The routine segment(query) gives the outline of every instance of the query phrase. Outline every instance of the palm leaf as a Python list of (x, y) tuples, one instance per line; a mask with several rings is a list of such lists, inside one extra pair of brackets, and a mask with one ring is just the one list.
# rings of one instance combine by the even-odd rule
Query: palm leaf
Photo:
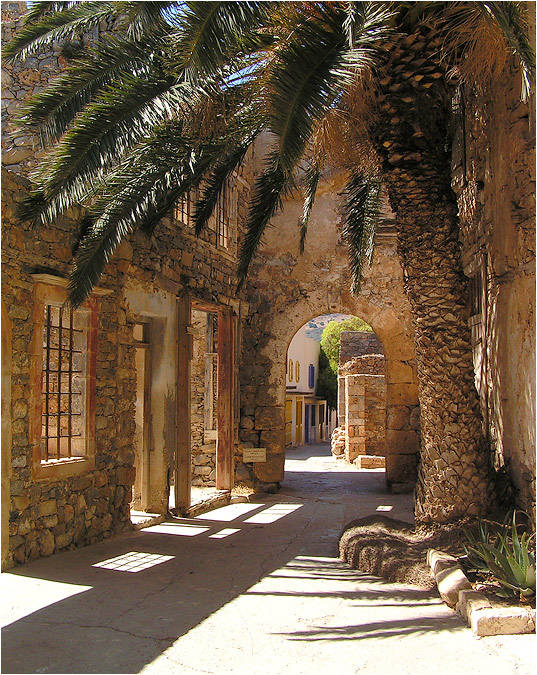
[(82, 33), (88, 33), (103, 20), (109, 20), (118, 16), (118, 6), (122, 3), (97, 2), (62, 3), (63, 7), (58, 11), (51, 13), (41, 13), (37, 21), (32, 17), (38, 15), (30, 13), (29, 18), (9, 43), (4, 46), (2, 53), (3, 58), (11, 60), (17, 57), (22, 60), (42, 50), (51, 49), (56, 42), (77, 37)]
[(237, 146), (231, 153), (227, 154), (223, 160), (219, 162), (204, 182), (200, 195), (194, 206), (193, 220), (195, 227), (195, 233), (199, 236), (203, 230), (212, 214), (217, 203), (220, 195), (231, 175), (243, 160), (245, 155), (254, 138), (248, 137), (245, 141)]
[(246, 278), (251, 261), (259, 246), (267, 224), (277, 209), (281, 208), (281, 197), (289, 178), (277, 162), (272, 162), (272, 166), (268, 167), (257, 179), (254, 185), (253, 194), (250, 200), (246, 233), (243, 239), (239, 255), (239, 263), (237, 272), (238, 280), (238, 289), (242, 288)]
[(33, 96), (23, 108), (19, 119), (21, 124), (27, 126), (39, 126), (44, 135), (46, 141), (55, 140), (63, 133), (76, 116), (92, 98), (112, 82), (121, 82), (121, 78), (130, 72), (142, 72), (149, 51), (155, 48), (155, 40), (161, 41), (164, 37), (163, 33), (154, 34), (135, 42), (112, 35), (103, 35), (97, 44), (87, 49), (83, 55), (73, 60), (64, 72), (58, 77), (50, 81), (43, 91)]
[(180, 9), (172, 19), (178, 30), (173, 52), (180, 55), (179, 65), (190, 79), (195, 80), (201, 75), (214, 72), (226, 64), (233, 55), (254, 51), (266, 43), (266, 39), (256, 33), (256, 29), (265, 21), (273, 4), (272, 2), (213, 2), (196, 1), (181, 3)]
[(305, 195), (303, 213), (299, 223), (300, 239), (299, 246), (299, 250), (301, 254), (304, 252), (305, 246), (305, 241), (307, 233), (307, 228), (310, 216), (314, 203), (318, 184), (320, 176), (320, 168), (318, 164), (312, 163), (305, 172)]
[(373, 251), (375, 227), (379, 219), (381, 200), (381, 183), (377, 177), (370, 177), (355, 173), (350, 178), (343, 194), (344, 200), (344, 215), (343, 236), (348, 244), (352, 279), (351, 292), (358, 295), (361, 284), (363, 268), (366, 262), (371, 261)]
[(488, 20), (495, 21), (501, 30), (509, 47), (520, 62), (522, 70), (522, 99), (527, 100), (533, 88), (535, 76), (535, 52), (529, 37), (529, 29), (525, 9), (517, 2), (504, 2), (487, 1), (480, 3), (475, 3), (479, 9)]
[(90, 209), (91, 225), (79, 244), (71, 276), (70, 289), (70, 301), (76, 307), (89, 295), (114, 251), (123, 238), (139, 227), (149, 231), (166, 214), (177, 199), (199, 185), (203, 177), (222, 152), (222, 145), (216, 144), (203, 146), (194, 151), (192, 140), (183, 138), (179, 128), (167, 123), (155, 132), (151, 141), (141, 145), (130, 159), (114, 170)]

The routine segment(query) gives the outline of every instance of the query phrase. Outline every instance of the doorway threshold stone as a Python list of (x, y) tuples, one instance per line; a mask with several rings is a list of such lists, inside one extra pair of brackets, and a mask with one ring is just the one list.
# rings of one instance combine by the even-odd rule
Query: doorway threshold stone
[(144, 528), (162, 523), (165, 519), (165, 514), (153, 513), (135, 510), (131, 510), (130, 515), (132, 525), (135, 530), (145, 529)]

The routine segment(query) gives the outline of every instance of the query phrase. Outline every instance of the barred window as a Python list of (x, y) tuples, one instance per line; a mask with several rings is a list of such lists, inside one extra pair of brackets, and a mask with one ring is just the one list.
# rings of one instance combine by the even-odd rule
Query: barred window
[[(207, 223), (201, 236), (205, 240), (217, 247), (229, 250), (233, 243), (233, 231), (237, 218), (237, 193), (234, 182), (230, 179), (225, 184), (219, 195), (212, 214)], [(195, 190), (178, 199), (173, 210), (173, 217), (175, 221), (180, 223), (186, 227), (192, 227), (193, 223), (194, 206), (199, 192)]]
[(481, 269), (475, 275), (470, 278), (469, 284), (470, 286), (469, 291), (470, 313), (471, 316), (481, 315), (482, 311), (483, 297), (483, 283)]
[(180, 222), (186, 226), (188, 226), (191, 224), (191, 220), (192, 202), (190, 192), (189, 194), (184, 195), (176, 202), (173, 215), (175, 220)]
[(42, 387), (42, 412), (41, 461), (78, 457), (84, 457), (86, 453), (87, 342), (87, 313), (79, 310), (73, 310), (69, 307), (44, 304), (44, 311), (42, 353), (43, 368)]
[(217, 234), (217, 246), (225, 248), (229, 248), (229, 203), (230, 189), (228, 184), (226, 183), (219, 196), (216, 208)]

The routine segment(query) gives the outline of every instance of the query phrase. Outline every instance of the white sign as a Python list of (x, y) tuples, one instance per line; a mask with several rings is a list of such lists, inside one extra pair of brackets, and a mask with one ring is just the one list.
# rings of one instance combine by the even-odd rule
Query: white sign
[(266, 462), (266, 448), (248, 448), (244, 447), (243, 450), (243, 462)]

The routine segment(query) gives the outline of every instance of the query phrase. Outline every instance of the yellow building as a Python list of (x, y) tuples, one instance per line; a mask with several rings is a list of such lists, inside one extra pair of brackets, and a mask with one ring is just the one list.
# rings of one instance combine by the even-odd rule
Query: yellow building
[(318, 340), (308, 335), (309, 326), (305, 325), (294, 336), (289, 346), (287, 354), (285, 416), (286, 424), (286, 445), (298, 445), (310, 443), (316, 443), (329, 440), (330, 432), (330, 415), (326, 401), (315, 395), (317, 381), (320, 344)]

